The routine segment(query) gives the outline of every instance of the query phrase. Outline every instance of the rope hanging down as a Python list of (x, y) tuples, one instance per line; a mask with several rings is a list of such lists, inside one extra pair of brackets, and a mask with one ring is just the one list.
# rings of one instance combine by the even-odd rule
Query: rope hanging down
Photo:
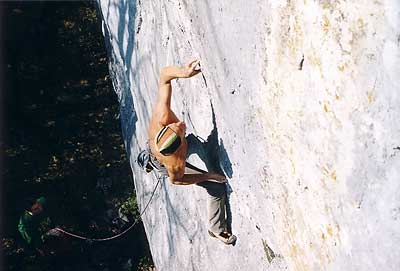
[(58, 227), (54, 228), (54, 230), (55, 230), (69, 236), (79, 239), (87, 241), (99, 242), (112, 240), (120, 237), (127, 233), (129, 231), (137, 224), (148, 207), (153, 197), (162, 177), (163, 176), (156, 176), (158, 181), (157, 182), (153, 190), (150, 198), (142, 212), (140, 214), (137, 218), (132, 225), (131, 225), (126, 229), (120, 233), (116, 235), (110, 237), (104, 238), (90, 238), (75, 234)]

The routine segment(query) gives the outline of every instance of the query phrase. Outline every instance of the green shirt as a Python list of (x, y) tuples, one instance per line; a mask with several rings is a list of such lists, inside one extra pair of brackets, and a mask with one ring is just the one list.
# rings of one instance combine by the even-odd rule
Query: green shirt
[(40, 245), (42, 243), (41, 236), (39, 229), (40, 223), (42, 219), (42, 215), (34, 215), (30, 212), (29, 211), (25, 211), (20, 218), (18, 226), (18, 229), (21, 234), (21, 235), (26, 242), (31, 245), (36, 246)]

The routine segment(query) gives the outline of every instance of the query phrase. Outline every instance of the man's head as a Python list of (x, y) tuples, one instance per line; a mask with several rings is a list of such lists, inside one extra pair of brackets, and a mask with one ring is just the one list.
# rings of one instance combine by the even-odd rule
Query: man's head
[(43, 197), (38, 198), (32, 206), (31, 208), (31, 212), (34, 214), (38, 214), (42, 212), (45, 206), (47, 201), (45, 197), (41, 196)]
[(166, 126), (164, 126), (159, 130), (154, 139), (156, 148), (160, 153), (166, 156), (170, 155), (177, 151), (181, 144), (182, 139), (185, 135), (186, 125), (182, 122), (178, 122), (176, 123), (172, 123)]

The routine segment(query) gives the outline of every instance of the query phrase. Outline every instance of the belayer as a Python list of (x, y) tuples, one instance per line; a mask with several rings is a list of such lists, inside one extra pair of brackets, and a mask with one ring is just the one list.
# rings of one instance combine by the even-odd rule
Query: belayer
[(171, 80), (179, 78), (189, 78), (198, 74), (202, 71), (196, 68), (200, 60), (195, 60), (182, 67), (176, 66), (172, 66), (164, 67), (160, 73), (158, 93), (156, 102), (153, 108), (151, 119), (148, 128), (148, 134), (149, 140), (148, 144), (149, 150), (145, 150), (140, 153), (137, 160), (139, 164), (148, 172), (154, 169), (164, 171), (168, 176), (171, 183), (177, 185), (185, 185), (196, 184), (206, 189), (209, 196), (207, 202), (208, 208), (209, 234), (225, 243), (234, 245), (236, 241), (236, 237), (227, 226), (227, 222), (226, 203), (227, 199), (226, 186), (226, 177), (217, 173), (209, 173), (196, 168), (186, 162), (188, 154), (188, 149), (192, 147), (185, 138), (186, 126), (184, 122), (179, 120), (175, 114), (171, 109), (171, 99), (172, 91)]
[(42, 196), (37, 199), (36, 200), (29, 210), (25, 210), (21, 216), (18, 225), (18, 229), (22, 237), (28, 246), (37, 251), (40, 255), (44, 255), (43, 247), (44, 239), (45, 235), (41, 232), (40, 228), (40, 224), (45, 220), (44, 209), (46, 206), (46, 202), (47, 202), (46, 198)]

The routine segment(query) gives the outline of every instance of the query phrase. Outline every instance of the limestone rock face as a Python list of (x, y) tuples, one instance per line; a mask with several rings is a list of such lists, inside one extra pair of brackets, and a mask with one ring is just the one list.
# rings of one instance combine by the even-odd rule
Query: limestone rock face
[(156, 96), (159, 70), (164, 66), (185, 63), (193, 58), (201, 59), (202, 73), (193, 78), (174, 81), (172, 106), (177, 115), (187, 123), (188, 131), (214, 146), (213, 152), (219, 165), (228, 177), (232, 190), (230, 197), (233, 230), (239, 239), (235, 247), (227, 246), (207, 235), (206, 192), (197, 186), (175, 186), (163, 180), (143, 219), (157, 270), (398, 270), (400, 262), (400, 2), (396, 0), (376, 1), (315, 1), (311, 0), (273, 1), (190, 1), (100, 0), (99, 5), (104, 21), (103, 28), (110, 55), (110, 69), (120, 102), (123, 134), (130, 158), (140, 206), (144, 208), (157, 181), (154, 175), (145, 175), (135, 164), (136, 156), (147, 140), (147, 125)]

